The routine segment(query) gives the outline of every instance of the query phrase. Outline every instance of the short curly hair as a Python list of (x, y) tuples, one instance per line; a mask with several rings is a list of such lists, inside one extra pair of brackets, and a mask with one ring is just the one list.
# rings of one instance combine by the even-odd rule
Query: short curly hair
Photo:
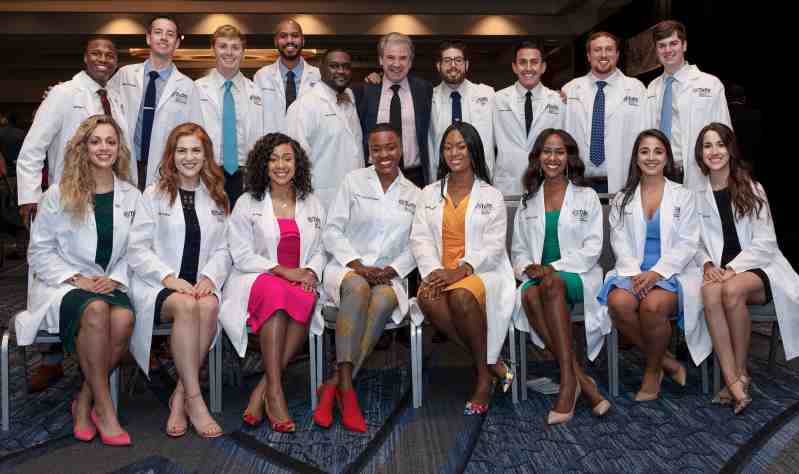
[(311, 164), (308, 156), (297, 141), (282, 133), (270, 133), (259, 139), (249, 153), (246, 168), (246, 190), (251, 193), (256, 200), (262, 201), (267, 191), (271, 191), (271, 179), (268, 174), (268, 163), (275, 148), (283, 144), (289, 144), (293, 151), (295, 159), (295, 174), (291, 181), (298, 199), (302, 200), (313, 192), (311, 176)]

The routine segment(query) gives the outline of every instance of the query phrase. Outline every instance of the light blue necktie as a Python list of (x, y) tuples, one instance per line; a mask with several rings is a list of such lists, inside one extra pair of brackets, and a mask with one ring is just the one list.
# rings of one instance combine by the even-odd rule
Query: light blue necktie
[(223, 102), (223, 161), (224, 169), (228, 175), (233, 175), (238, 169), (237, 135), (236, 126), (236, 114), (235, 103), (231, 88), (233, 84), (231, 80), (226, 80), (224, 84), (225, 88)]
[(605, 95), (603, 90), (607, 83), (606, 81), (596, 81), (597, 91), (595, 96), (593, 108), (591, 128), (590, 153), (590, 160), (594, 165), (598, 167), (605, 161), (604, 138), (605, 99)]
[(665, 86), (663, 95), (663, 99), (661, 107), (660, 126), (660, 130), (671, 140), (672, 119), (673, 107), (673, 101), (672, 97), (673, 83), (675, 80), (673, 76), (668, 76), (665, 80)]

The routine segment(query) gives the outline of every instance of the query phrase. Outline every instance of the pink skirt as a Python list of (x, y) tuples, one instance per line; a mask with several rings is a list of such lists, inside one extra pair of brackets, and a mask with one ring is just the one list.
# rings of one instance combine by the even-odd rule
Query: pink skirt
[(294, 320), (302, 324), (308, 324), (310, 317), (315, 305), (316, 293), (304, 291), (301, 285), (295, 284), (275, 275), (265, 273), (258, 276), (251, 289), (248, 304), (248, 318), (247, 323), (252, 333), (258, 333), (261, 327), (276, 311), (283, 310)]

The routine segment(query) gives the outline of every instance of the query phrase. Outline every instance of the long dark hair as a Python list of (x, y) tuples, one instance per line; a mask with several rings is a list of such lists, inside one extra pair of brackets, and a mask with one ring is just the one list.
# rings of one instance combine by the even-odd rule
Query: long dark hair
[(437, 179), (441, 181), (441, 195), (444, 196), (444, 182), (443, 178), (449, 174), (450, 169), (444, 158), (444, 146), (448, 135), (453, 131), (458, 131), (462, 136), (467, 147), (474, 175), (485, 182), (491, 185), (491, 181), (486, 163), (483, 145), (482, 141), (478, 132), (472, 125), (466, 122), (453, 122), (445, 131), (442, 137), (439, 149), (439, 164), (437, 172)]
[(637, 157), (641, 142), (644, 138), (651, 137), (657, 139), (664, 147), (666, 151), (666, 162), (663, 171), (664, 176), (668, 179), (674, 181), (678, 181), (678, 173), (669, 139), (660, 130), (654, 129), (649, 129), (641, 132), (636, 139), (632, 150), (627, 180), (622, 190), (623, 198), (618, 210), (620, 219), (623, 211), (634, 195), (636, 189), (640, 182), (641, 173), (637, 161)]
[(766, 204), (765, 199), (754, 192), (750, 164), (743, 159), (734, 132), (726, 125), (717, 122), (713, 122), (704, 127), (700, 132), (695, 147), (695, 159), (700, 169), (705, 176), (709, 175), (710, 171), (703, 159), (703, 145), (705, 134), (709, 131), (716, 131), (726, 148), (729, 156), (729, 175), (727, 183), (733, 206), (738, 216), (742, 217), (747, 215), (759, 217), (761, 211)]
[(313, 191), (311, 180), (311, 163), (306, 154), (298, 142), (283, 133), (270, 133), (259, 139), (248, 154), (246, 179), (247, 191), (251, 193), (256, 200), (262, 201), (267, 191), (271, 191), (271, 179), (268, 174), (268, 163), (272, 153), (277, 146), (284, 144), (290, 144), (295, 158), (295, 174), (291, 181), (298, 200), (302, 200)]
[(549, 128), (542, 131), (537, 138), (531, 151), (528, 158), (528, 166), (523, 177), (523, 186), (525, 190), (522, 200), (523, 207), (526, 207), (528, 200), (536, 195), (544, 181), (543, 170), (541, 166), (540, 158), (543, 152), (544, 144), (549, 137), (553, 135), (559, 136), (562, 140), (566, 149), (567, 156), (566, 169), (566, 177), (572, 184), (585, 187), (586, 183), (584, 178), (585, 166), (579, 155), (579, 148), (575, 140), (567, 131), (559, 129)]

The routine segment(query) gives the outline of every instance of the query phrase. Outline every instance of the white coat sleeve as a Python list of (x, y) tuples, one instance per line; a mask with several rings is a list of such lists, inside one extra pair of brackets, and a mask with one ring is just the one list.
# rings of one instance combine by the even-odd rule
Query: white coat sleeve
[(591, 190), (587, 208), (589, 222), (588, 231), (584, 236), (580, 248), (561, 248), (561, 258), (549, 265), (559, 271), (578, 273), (586, 273), (598, 263), (602, 251), (604, 230), (603, 227), (603, 213), (601, 204), (596, 193)]
[[(327, 263), (326, 249), (325, 248), (321, 233), (320, 231), (315, 241), (305, 268), (313, 270), (316, 275), (318, 280), (321, 281), (324, 269)], [(326, 225), (326, 218), (325, 211), (321, 204), (317, 204), (319, 216), (322, 221), (322, 229), (324, 229)]]
[(48, 149), (56, 136), (61, 131), (63, 118), (67, 112), (65, 108), (70, 106), (70, 93), (61, 86), (55, 86), (45, 100), (40, 104), (31, 127), (25, 138), (17, 159), (17, 173), (18, 201), (20, 205), (38, 202), (42, 196), (41, 180)]
[(62, 258), (58, 246), (59, 221), (72, 218), (61, 209), (59, 203), (59, 192), (47, 192), (44, 197), (39, 207), (37, 215), (32, 224), (28, 255), (29, 271), (33, 272), (39, 278), (51, 286), (59, 285), (80, 272), (78, 268), (75, 267)]
[[(524, 203), (521, 203), (514, 216), (514, 228), (512, 236), (511, 249), (511, 261), (514, 273), (517, 279), (523, 282), (530, 279), (525, 270), (528, 266), (534, 263), (530, 246), (529, 233), (522, 227), (526, 225), (522, 215)], [(530, 206), (530, 201), (526, 204)]]
[[(695, 258), (699, 243), (699, 218), (695, 210), (696, 198), (693, 192), (686, 189), (680, 203), (680, 217), (675, 237), (671, 242), (669, 248), (664, 251), (658, 261), (650, 270), (656, 272), (666, 279), (682, 272), (686, 265)], [(671, 229), (661, 229), (661, 232), (671, 232)]]
[[(414, 270), (417, 266), (416, 260), (412, 251), (410, 245), (405, 245), (402, 252), (395, 258), (392, 261), (388, 266), (395, 270), (400, 278), (404, 278)], [(417, 210), (419, 206), (418, 192), (417, 192), (415, 202)]]
[(229, 219), (228, 228), (228, 245), (233, 264), (241, 273), (258, 273), (269, 272), (277, 266), (279, 262), (257, 254), (254, 248), (254, 234), (253, 227), (255, 223), (250, 220), (249, 210), (252, 202), (249, 194), (244, 194), (237, 202)]
[(436, 247), (432, 230), (429, 223), (431, 216), (427, 209), (425, 208), (427, 203), (425, 198), (427, 193), (424, 193), (421, 198), (414, 217), (414, 221), (411, 232), (410, 245), (411, 250), (416, 260), (421, 277), (424, 278), (435, 269), (442, 268)]
[(480, 273), (490, 271), (496, 268), (498, 262), (507, 257), (506, 250), (507, 212), (503, 199), (500, 194), (498, 199), (493, 199), (492, 207), (485, 226), (479, 230), (483, 235), (482, 244), (478, 249), (472, 248), (461, 260), (462, 263), (467, 263), (471, 266), (475, 273)]
[[(623, 193), (617, 193), (611, 204), (609, 214), (610, 242), (616, 261), (615, 266), (618, 271), (627, 273), (633, 271), (640, 274), (640, 260), (635, 256), (634, 243), (631, 236), (627, 233), (627, 227), (634, 224), (627, 219), (623, 219), (621, 205), (623, 197)], [(633, 204), (629, 203), (624, 211), (629, 212), (629, 207)]]
[(722, 83), (720, 84), (719, 91), (715, 96), (712, 110), (716, 113), (712, 121), (724, 124), (732, 128), (732, 124), (726, 97), (725, 89)]
[(161, 286), (164, 278), (170, 275), (177, 276), (177, 271), (162, 261), (155, 251), (154, 239), (158, 234), (158, 216), (157, 205), (151, 190), (139, 199), (129, 236), (127, 257), (128, 263), (132, 271), (151, 286), (157, 288)]
[(346, 234), (346, 228), (350, 220), (350, 206), (352, 197), (351, 188), (351, 180), (348, 175), (339, 187), (333, 204), (330, 208), (322, 236), (325, 248), (342, 267), (346, 267), (348, 263), (363, 258), (353, 247)]
[(759, 214), (752, 217), (751, 227), (752, 231), (752, 240), (727, 266), (731, 268), (738, 273), (757, 268), (764, 268), (768, 266), (773, 262), (778, 250), (778, 244), (769, 205), (763, 188), (758, 184), (756, 188), (755, 192), (766, 201)]
[(215, 242), (209, 243), (209, 257), (206, 263), (200, 272), (200, 274), (207, 277), (213, 282), (216, 289), (221, 289), (229, 274), (232, 264), (232, 260), (227, 243), (228, 239), (227, 236), (229, 229), (229, 224), (228, 219), (225, 219), (225, 228), (220, 238)]

